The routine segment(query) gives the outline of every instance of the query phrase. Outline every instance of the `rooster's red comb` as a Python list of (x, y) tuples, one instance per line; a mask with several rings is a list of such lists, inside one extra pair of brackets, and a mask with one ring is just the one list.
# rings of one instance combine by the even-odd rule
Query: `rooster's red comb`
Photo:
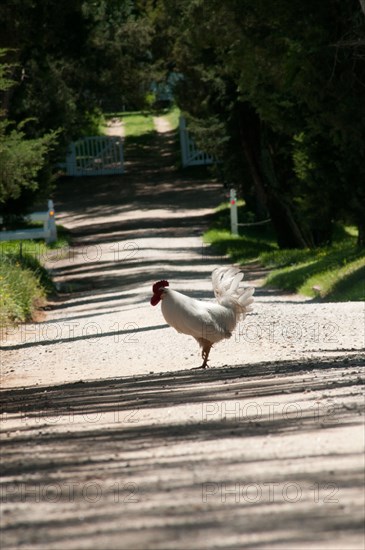
[(169, 286), (169, 282), (165, 280), (162, 280), (157, 282), (153, 285), (153, 289), (152, 289), (154, 294), (158, 292), (161, 287), (167, 287)]

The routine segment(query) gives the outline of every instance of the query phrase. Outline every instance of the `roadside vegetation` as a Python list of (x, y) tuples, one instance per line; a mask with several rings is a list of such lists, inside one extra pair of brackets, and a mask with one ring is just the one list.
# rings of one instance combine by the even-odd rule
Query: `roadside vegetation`
[(43, 241), (34, 241), (28, 240), (22, 241), (0, 242), (0, 329), (16, 324), (34, 319), (36, 312), (45, 302), (46, 298), (55, 292), (55, 287), (49, 274), (43, 265), (45, 258), (49, 258), (54, 254), (59, 254), (62, 249), (68, 246), (64, 231), (59, 227), (61, 234), (57, 242), (47, 246)]
[[(226, 254), (236, 263), (243, 265), (253, 261), (258, 261), (264, 266), (269, 268), (270, 272), (265, 282), (266, 286), (278, 288), (316, 298), (331, 301), (365, 300), (365, 249), (356, 245), (357, 239), (357, 230), (353, 227), (337, 225), (334, 231), (333, 244), (312, 249), (279, 249), (276, 243), (275, 233), (271, 225), (240, 227), (240, 236), (233, 236), (230, 232), (230, 220), (229, 205), (222, 205), (217, 211), (212, 226), (204, 235), (205, 242), (210, 243), (219, 254)], [(242, 202), (238, 209), (240, 223), (249, 223), (250, 214)]]

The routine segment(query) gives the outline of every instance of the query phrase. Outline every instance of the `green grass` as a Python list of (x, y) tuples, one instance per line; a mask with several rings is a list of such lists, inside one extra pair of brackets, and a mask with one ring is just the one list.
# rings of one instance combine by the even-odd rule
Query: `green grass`
[[(365, 300), (365, 250), (356, 246), (356, 228), (337, 225), (334, 233), (336, 242), (331, 246), (315, 249), (301, 249), (281, 250), (277, 247), (274, 233), (270, 225), (266, 226), (239, 227), (240, 237), (231, 236), (230, 227), (229, 205), (225, 204), (218, 208), (213, 220), (211, 228), (204, 235), (205, 242), (210, 243), (216, 253), (229, 256), (235, 263), (244, 264), (255, 259), (272, 270), (265, 281), (265, 285), (329, 301), (354, 301)], [(241, 201), (238, 208), (238, 218), (241, 223), (252, 221), (252, 216)]]
[(142, 157), (150, 161), (154, 159), (158, 153), (156, 146), (158, 133), (155, 127), (154, 121), (154, 117), (162, 117), (166, 119), (171, 127), (171, 130), (174, 134), (174, 151), (178, 159), (180, 150), (177, 137), (180, 111), (176, 106), (171, 108), (159, 110), (122, 112), (118, 113), (107, 113), (106, 118), (118, 118), (122, 121), (124, 130), (124, 136), (125, 156), (128, 160)]
[(173, 131), (177, 130), (179, 126), (180, 109), (176, 106), (173, 106), (172, 108), (160, 114), (169, 122), (169, 123)]
[[(116, 113), (109, 113), (105, 115), (105, 121), (111, 118), (119, 118), (123, 123), (126, 138), (138, 138), (155, 132), (155, 128), (153, 120), (154, 116), (160, 116), (166, 119), (169, 123), (172, 130), (177, 130), (179, 124), (180, 110), (176, 105), (168, 109), (154, 112), (153, 110), (149, 111), (128, 111)], [(104, 123), (104, 133), (106, 126)]]
[(335, 232), (335, 240), (334, 245), (315, 249), (293, 250), (278, 250), (260, 255), (260, 260), (264, 265), (273, 269), (266, 281), (267, 285), (303, 294), (308, 296), (331, 300), (365, 300), (364, 288), (365, 250), (356, 246), (356, 231), (353, 227), (337, 226)]
[(61, 228), (61, 237), (55, 244), (47, 245), (42, 241), (30, 241), (32, 240), (0, 242), (0, 328), (24, 322), (32, 319), (36, 310), (54, 290), (54, 286), (50, 276), (42, 264), (44, 258), (54, 254), (54, 249), (64, 248), (68, 243)]
[(120, 117), (123, 123), (126, 138), (134, 138), (144, 136), (155, 132), (155, 129), (153, 121), (153, 116), (151, 113), (137, 112), (123, 112)]
[(260, 258), (264, 265), (275, 268), (266, 279), (266, 285), (300, 293), (312, 297), (316, 297), (328, 300), (338, 301), (357, 300), (365, 300), (364, 276), (365, 272), (365, 250), (357, 248), (353, 239), (347, 239), (328, 247), (312, 250), (305, 250), (281, 251), (261, 255)]
[(333, 301), (365, 301), (365, 261), (363, 257), (357, 266), (357, 262), (353, 262), (353, 264), (347, 267), (346, 271), (340, 271), (336, 280), (332, 285), (330, 291), (327, 296), (329, 298)]
[(139, 138), (155, 132), (155, 129), (153, 121), (153, 116), (152, 112), (136, 111), (122, 111), (124, 112), (106, 113), (105, 117), (104, 134), (105, 132), (107, 121), (112, 118), (120, 119), (123, 124), (125, 139), (135, 138)]
[[(274, 234), (270, 226), (257, 226), (240, 228), (240, 236), (233, 236), (230, 232), (230, 205), (224, 202), (217, 210), (215, 214), (210, 229), (203, 235), (204, 242), (209, 243), (217, 254), (223, 255), (227, 255), (236, 263), (243, 264), (247, 261), (257, 259), (260, 253), (269, 252), (276, 249)], [(242, 201), (238, 203), (238, 217), (240, 221), (249, 221), (250, 215)]]

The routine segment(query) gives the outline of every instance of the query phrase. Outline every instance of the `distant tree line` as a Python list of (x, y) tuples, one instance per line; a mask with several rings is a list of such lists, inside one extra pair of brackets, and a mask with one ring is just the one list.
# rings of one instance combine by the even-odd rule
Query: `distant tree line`
[(40, 156), (33, 158), (32, 186), (10, 184), (9, 174), (0, 179), (0, 201), (10, 210), (15, 208), (15, 201), (46, 189), (50, 181), (50, 169), (70, 139), (91, 131), (98, 112), (143, 107), (151, 81), (163, 82), (173, 71), (183, 77), (176, 79), (175, 99), (186, 116), (200, 148), (220, 159), (219, 176), (228, 184), (238, 188), (258, 220), (270, 215), (280, 247), (313, 247), (331, 242), (334, 222), (339, 221), (356, 225), (359, 230), (359, 244), (365, 244), (365, 18), (363, 0), (223, 0), (47, 0), (13, 0), (0, 5), (0, 47), (6, 48), (2, 58), (3, 76), (0, 135), (0, 163), (6, 140), (11, 150), (11, 140), (41, 140)]

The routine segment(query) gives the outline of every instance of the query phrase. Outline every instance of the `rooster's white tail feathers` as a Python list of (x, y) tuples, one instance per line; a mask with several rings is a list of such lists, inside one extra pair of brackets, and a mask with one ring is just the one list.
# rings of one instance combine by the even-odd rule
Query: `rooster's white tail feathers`
[(242, 288), (240, 285), (244, 275), (237, 267), (221, 267), (215, 269), (212, 274), (212, 283), (215, 296), (218, 302), (223, 305), (235, 305), (236, 312), (238, 316), (244, 315), (252, 310), (252, 304), (254, 300), (252, 296), (254, 293), (255, 289), (251, 287)]

